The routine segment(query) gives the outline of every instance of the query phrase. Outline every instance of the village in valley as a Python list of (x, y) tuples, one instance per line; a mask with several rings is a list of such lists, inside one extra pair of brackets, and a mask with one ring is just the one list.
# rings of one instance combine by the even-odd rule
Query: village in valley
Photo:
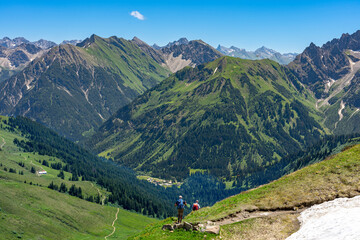
[(174, 182), (171, 180), (167, 180), (151, 177), (141, 175), (143, 176), (138, 176), (138, 179), (143, 180), (145, 180), (157, 186), (161, 186), (167, 188), (165, 187), (170, 187), (174, 185), (178, 187), (180, 187), (182, 183), (183, 182)]

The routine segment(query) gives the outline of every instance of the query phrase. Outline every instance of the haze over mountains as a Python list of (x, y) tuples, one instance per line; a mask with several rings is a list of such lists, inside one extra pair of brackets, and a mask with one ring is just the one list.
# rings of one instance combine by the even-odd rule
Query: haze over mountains
[[(2, 38), (4, 39), (0, 39), (0, 82), (11, 77), (13, 75), (20, 71), (29, 63), (46, 52), (51, 48), (58, 45), (56, 43), (42, 39), (32, 42), (22, 37), (18, 37), (13, 39), (6, 37)], [(70, 41), (63, 41), (62, 45), (67, 43), (75, 45), (80, 41), (76, 40), (72, 40)]]
[(274, 50), (264, 47), (259, 48), (254, 51), (249, 51), (232, 46), (229, 48), (219, 45), (218, 44), (217, 50), (224, 54), (229, 56), (236, 57), (244, 59), (256, 60), (263, 59), (270, 59), (285, 65), (293, 61), (298, 54), (296, 53), (286, 53), (282, 54)]

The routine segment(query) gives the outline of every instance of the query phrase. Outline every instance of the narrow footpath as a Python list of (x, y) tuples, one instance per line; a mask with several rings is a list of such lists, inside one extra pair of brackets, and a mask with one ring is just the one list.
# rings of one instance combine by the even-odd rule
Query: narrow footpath
[(113, 229), (112, 233), (106, 236), (105, 235), (105, 239), (106, 239), (114, 234), (116, 230), (116, 227), (114, 225), (118, 217), (119, 209), (120, 208), (117, 208), (117, 212), (114, 220), (112, 224)]
[(6, 143), (4, 138), (2, 136), (2, 141), (3, 141), (2, 145), (0, 147), (2, 149)]
[(104, 203), (106, 196), (103, 196), (100, 191), (99, 188), (95, 187), (93, 183), (91, 182), (90, 182), (93, 188), (94, 187), (96, 189), (100, 197), (101, 196), (102, 196), (101, 203), (103, 206), (104, 204)]
[(246, 212), (246, 211), (234, 214), (232, 214), (224, 218), (223, 218), (213, 221), (216, 225), (225, 225), (243, 221), (246, 220), (255, 218), (270, 217), (282, 215), (287, 214), (299, 214), (307, 208), (302, 208), (304, 209), (294, 210), (284, 210), (268, 211), (264, 211)]

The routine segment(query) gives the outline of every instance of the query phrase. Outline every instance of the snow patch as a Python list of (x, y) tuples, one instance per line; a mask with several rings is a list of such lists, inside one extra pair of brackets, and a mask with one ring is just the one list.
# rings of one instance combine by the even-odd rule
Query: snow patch
[(302, 212), (299, 218), (298, 218), (301, 224), (299, 231), (291, 235), (287, 240), (324, 240), (355, 239), (360, 239), (360, 195), (353, 198), (342, 198), (316, 205)]
[(214, 71), (213, 76), (215, 74), (218, 68), (217, 66)]
[(57, 86), (58, 89), (61, 90), (65, 91), (68, 95), (73, 96), (68, 89), (63, 86)]
[(338, 111), (339, 119), (335, 124), (335, 129), (337, 126), (338, 122), (340, 122), (342, 120), (343, 116), (342, 111), (345, 107), (345, 105), (343, 101), (343, 99), (340, 104), (340, 109)]
[(349, 119), (353, 117), (353, 115), (357, 113), (360, 109), (358, 107), (351, 115), (349, 118)]
[(98, 112), (99, 117), (104, 121), (105, 121), (105, 118), (99, 113)]

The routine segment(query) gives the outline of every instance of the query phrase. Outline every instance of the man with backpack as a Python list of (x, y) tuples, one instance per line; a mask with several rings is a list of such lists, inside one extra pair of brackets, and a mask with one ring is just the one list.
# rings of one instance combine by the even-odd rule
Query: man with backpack
[(192, 210), (195, 211), (199, 210), (200, 208), (200, 206), (198, 202), (199, 202), (197, 199), (196, 201), (193, 205)]
[(180, 197), (179, 195), (179, 200), (176, 201), (175, 206), (177, 207), (178, 213), (178, 222), (176, 223), (181, 223), (183, 216), (184, 209), (187, 204), (186, 201), (183, 200), (181, 195)]

